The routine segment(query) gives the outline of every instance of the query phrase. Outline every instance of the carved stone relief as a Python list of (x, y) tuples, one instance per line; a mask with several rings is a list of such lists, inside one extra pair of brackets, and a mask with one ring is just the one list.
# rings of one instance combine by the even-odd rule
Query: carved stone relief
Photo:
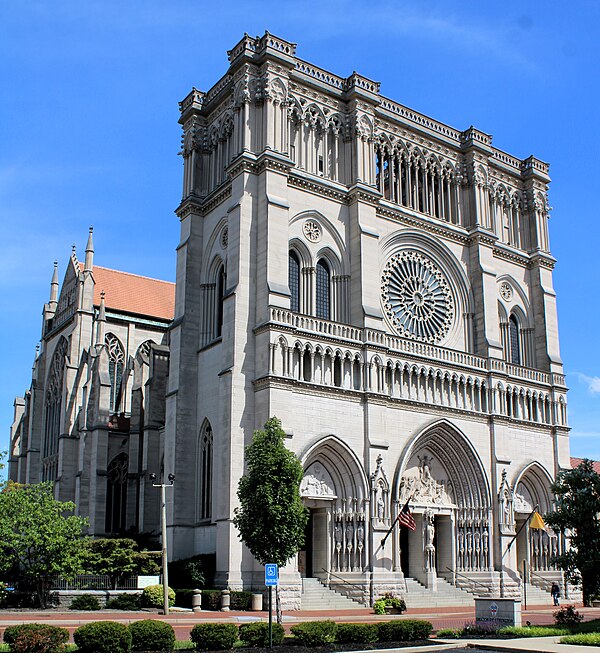
[(406, 473), (402, 477), (400, 484), (400, 502), (404, 503), (409, 500), (418, 504), (431, 504), (441, 506), (450, 506), (454, 505), (451, 480), (445, 479), (437, 480), (432, 474), (432, 466), (433, 458), (426, 454), (417, 457), (418, 463), (417, 467), (409, 468)]
[(327, 471), (320, 463), (316, 462), (309, 466), (300, 485), (300, 495), (307, 498), (312, 498), (335, 499), (336, 496), (334, 483), (330, 475)]

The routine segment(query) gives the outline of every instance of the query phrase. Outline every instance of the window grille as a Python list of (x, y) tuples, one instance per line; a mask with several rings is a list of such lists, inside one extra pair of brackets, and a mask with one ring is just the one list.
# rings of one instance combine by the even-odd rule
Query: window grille
[(209, 423), (204, 429), (200, 436), (199, 449), (199, 470), (200, 474), (199, 481), (199, 518), (202, 520), (211, 518), (212, 492), (212, 471), (213, 449), (213, 437), (211, 425)]
[(117, 337), (114, 334), (110, 333), (105, 336), (105, 344), (108, 350), (109, 364), (110, 394), (110, 412), (113, 414), (117, 412), (121, 399), (122, 382), (124, 367), (124, 361), (125, 359), (123, 346)]

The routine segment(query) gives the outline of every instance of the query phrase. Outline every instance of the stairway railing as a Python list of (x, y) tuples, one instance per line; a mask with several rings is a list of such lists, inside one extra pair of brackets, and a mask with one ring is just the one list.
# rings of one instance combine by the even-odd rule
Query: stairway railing
[(342, 577), (339, 576), (323, 568), (320, 570), (328, 574), (328, 576), (332, 576), (341, 581), (345, 584), (354, 587), (358, 589), (363, 593), (365, 592), (365, 588), (366, 587), (357, 585), (348, 581)]
[[(483, 587), (487, 594), (489, 590), (488, 586), (473, 579), (465, 575), (460, 573), (453, 569), (447, 566), (446, 569), (451, 572), (454, 576), (458, 576), (465, 579), (470, 583), (471, 583), (473, 592), (475, 591), (475, 587), (478, 586)], [(453, 584), (456, 586), (456, 583)]]

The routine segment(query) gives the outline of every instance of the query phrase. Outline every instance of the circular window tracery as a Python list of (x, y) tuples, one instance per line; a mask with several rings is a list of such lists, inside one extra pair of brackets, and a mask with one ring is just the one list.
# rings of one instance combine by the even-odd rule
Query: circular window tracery
[(454, 303), (449, 284), (440, 269), (430, 260), (418, 252), (410, 251), (403, 251), (391, 257), (385, 267), (382, 279), (383, 304), (386, 314), (399, 334), (408, 338), (421, 340), (432, 343), (439, 343), (448, 333), (454, 320)]

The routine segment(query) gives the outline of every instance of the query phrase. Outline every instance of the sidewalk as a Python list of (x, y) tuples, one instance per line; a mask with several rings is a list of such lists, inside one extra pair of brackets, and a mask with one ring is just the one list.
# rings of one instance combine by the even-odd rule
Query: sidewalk
[[(124, 612), (120, 611), (63, 612), (53, 611), (0, 611), (0, 631), (9, 625), (25, 623), (49, 623), (67, 628), (71, 634), (77, 627), (92, 621), (111, 620), (126, 624), (143, 619), (157, 619), (169, 622), (173, 627), (178, 639), (188, 639), (192, 627), (201, 621), (243, 623), (268, 620), (268, 612), (223, 612), (203, 611), (198, 613), (173, 611), (167, 617), (155, 611)], [(410, 609), (402, 615), (375, 615), (370, 607), (336, 611), (303, 611), (283, 612), (284, 625), (288, 631), (293, 624), (304, 621), (331, 619), (337, 622), (377, 622), (395, 619), (426, 619), (432, 623), (435, 631), (445, 628), (461, 628), (466, 622), (475, 620), (474, 608), (459, 606), (433, 609)], [(596, 647), (559, 645), (557, 637), (523, 638), (511, 640), (432, 640), (431, 646), (402, 648), (402, 653), (410, 653), (413, 649), (421, 653), (432, 651), (471, 647), (481, 650), (516, 651), (551, 653), (591, 653)], [(528, 621), (533, 625), (553, 625), (554, 606), (529, 606), (522, 614), (523, 625)], [(577, 608), (587, 620), (600, 618), (600, 608)]]

